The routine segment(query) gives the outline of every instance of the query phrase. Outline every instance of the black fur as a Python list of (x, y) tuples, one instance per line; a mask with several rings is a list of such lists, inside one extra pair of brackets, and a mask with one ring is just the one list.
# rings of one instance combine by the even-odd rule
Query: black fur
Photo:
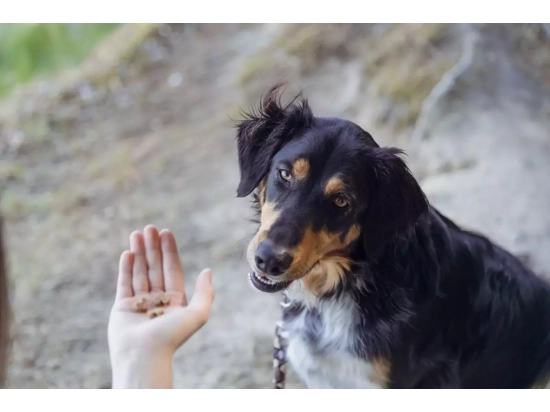
[[(241, 180), (237, 192), (239, 197), (247, 196), (257, 187), (262, 177), (267, 173), (272, 157), (292, 136), (308, 126), (312, 118), (312, 114), (306, 100), (301, 100), (297, 97), (292, 102), (282, 105), (277, 92), (282, 85), (277, 85), (265, 96), (259, 108), (245, 114), (246, 119), (238, 124), (238, 142), (239, 164), (241, 171)], [(298, 100), (299, 104), (293, 104)]]
[[(400, 156), (401, 152), (393, 148), (380, 148), (368, 133), (346, 120), (313, 117), (306, 100), (300, 99), (283, 106), (278, 98), (277, 87), (269, 93), (258, 113), (241, 123), (238, 130), (239, 162), (242, 176), (237, 195), (249, 195), (262, 179), (271, 178), (270, 171), (283, 147), (287, 154), (307, 152), (311, 163), (311, 177), (307, 187), (289, 195), (274, 182), (268, 180), (267, 197), (289, 211), (276, 230), (289, 233), (278, 237), (293, 245), (300, 233), (298, 229), (306, 221), (318, 229), (322, 227), (334, 233), (344, 233), (352, 224), (361, 224), (361, 239), (351, 244), (346, 252), (352, 257), (352, 269), (337, 288), (319, 299), (337, 299), (344, 295), (353, 298), (359, 311), (353, 354), (369, 359), (382, 357), (391, 363), (389, 388), (527, 388), (545, 383), (550, 377), (550, 287), (517, 258), (485, 237), (462, 229), (431, 206)], [(352, 209), (340, 213), (315, 199), (315, 186), (326, 173), (345, 175), (351, 185)], [(311, 312), (307, 317), (309, 339), (314, 340), (323, 315)], [(308, 308), (295, 302), (285, 313), (286, 321)]]
[(372, 165), (372, 176), (365, 176), (366, 182), (372, 182), (371, 199), (367, 215), (367, 221), (363, 224), (370, 229), (365, 231), (364, 244), (370, 259), (376, 259), (390, 241), (394, 241), (401, 235), (405, 234), (413, 229), (420, 216), (428, 210), (428, 202), (418, 184), (403, 161), (399, 156), (404, 152), (394, 148), (371, 148), (364, 158), (365, 163)]

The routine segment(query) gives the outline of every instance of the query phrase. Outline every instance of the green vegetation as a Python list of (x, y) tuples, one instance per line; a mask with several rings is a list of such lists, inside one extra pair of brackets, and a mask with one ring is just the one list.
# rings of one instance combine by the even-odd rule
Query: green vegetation
[(401, 129), (414, 125), (420, 113), (423, 102), (445, 73), (451, 69), (458, 60), (459, 55), (453, 52), (448, 52), (444, 46), (448, 41), (450, 27), (445, 24), (395, 24), (381, 35), (366, 39), (364, 47), (368, 51), (364, 64), (364, 72), (378, 95), (386, 97), (395, 105), (401, 105), (402, 109), (396, 121), (396, 126)]
[(458, 61), (461, 49), (456, 44), (453, 26), (446, 24), (394, 24), (383, 27), (372, 25), (328, 24), (293, 24), (284, 26), (272, 42), (257, 53), (250, 56), (243, 62), (237, 78), (240, 85), (245, 86), (258, 79), (274, 77), (282, 73), (292, 72), (296, 66), (289, 65), (287, 61), (298, 62), (298, 70), (306, 77), (317, 70), (327, 58), (337, 58), (341, 60), (359, 61), (363, 68), (365, 82), (374, 95), (384, 98), (390, 105), (390, 112), (385, 121), (398, 129), (405, 129), (414, 125), (421, 111), (423, 103), (434, 87), (441, 79)]
[(54, 196), (50, 194), (36, 195), (26, 195), (6, 191), (2, 195), (0, 206), (3, 216), (9, 220), (15, 220), (22, 219), (31, 214), (44, 215), (51, 212), (54, 204)]
[(0, 97), (6, 95), (15, 86), (35, 78), (52, 74), (59, 70), (82, 62), (98, 43), (116, 28), (118, 24), (0, 24)]

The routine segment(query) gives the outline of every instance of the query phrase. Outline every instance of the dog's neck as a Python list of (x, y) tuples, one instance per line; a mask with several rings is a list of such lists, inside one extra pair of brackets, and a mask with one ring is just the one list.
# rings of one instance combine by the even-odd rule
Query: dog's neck
[(319, 296), (311, 292), (305, 285), (304, 281), (302, 279), (295, 281), (283, 292), (286, 297), (293, 302), (298, 302), (308, 308), (314, 307), (318, 306), (321, 299), (326, 299), (326, 296)]
[[(285, 292), (288, 302), (283, 309), (283, 319), (291, 335), (295, 334), (318, 340), (328, 347), (342, 345), (356, 355), (364, 358), (389, 357), (397, 350), (394, 346), (398, 336), (419, 310), (436, 296), (439, 274), (438, 254), (430, 238), (432, 228), (428, 225), (419, 225), (411, 235), (400, 239), (387, 247), (380, 260), (374, 263), (362, 254), (360, 244), (352, 254), (353, 265), (336, 289), (323, 295), (318, 295), (309, 290), (302, 280), (294, 281)], [(445, 239), (441, 238), (441, 243), (446, 243)], [(441, 225), (437, 220), (434, 224)]]

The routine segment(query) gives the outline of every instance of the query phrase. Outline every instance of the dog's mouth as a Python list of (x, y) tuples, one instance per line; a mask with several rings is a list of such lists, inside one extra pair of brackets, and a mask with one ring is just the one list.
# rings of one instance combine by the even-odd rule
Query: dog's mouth
[(310, 273), (317, 265), (320, 262), (318, 261), (310, 267), (305, 273), (304, 275), (292, 280), (286, 281), (275, 281), (260, 273), (254, 270), (248, 274), (248, 279), (252, 287), (262, 292), (269, 293), (275, 293), (283, 290), (287, 288), (295, 281), (301, 279)]
[(275, 293), (283, 290), (287, 288), (293, 281), (274, 281), (263, 275), (254, 271), (250, 272), (248, 275), (248, 279), (251, 285), (256, 289), (262, 292), (269, 293)]

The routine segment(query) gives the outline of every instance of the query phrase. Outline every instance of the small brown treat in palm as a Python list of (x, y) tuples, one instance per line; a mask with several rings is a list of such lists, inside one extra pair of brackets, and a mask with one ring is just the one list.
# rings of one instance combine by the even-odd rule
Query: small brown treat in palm
[(162, 297), (162, 295), (159, 295), (154, 298), (154, 306), (156, 307), (163, 306)]
[(147, 311), (147, 300), (144, 298), (146, 297), (141, 297), (139, 300), (134, 303), (134, 308), (137, 312), (141, 312), (142, 313)]
[(161, 301), (164, 306), (168, 306), (170, 304), (171, 300), (170, 296), (166, 295), (168, 294), (163, 294), (161, 297)]
[(160, 316), (164, 314), (164, 309), (162, 308), (156, 308), (152, 309), (147, 312), (149, 317), (152, 318), (154, 318)]

